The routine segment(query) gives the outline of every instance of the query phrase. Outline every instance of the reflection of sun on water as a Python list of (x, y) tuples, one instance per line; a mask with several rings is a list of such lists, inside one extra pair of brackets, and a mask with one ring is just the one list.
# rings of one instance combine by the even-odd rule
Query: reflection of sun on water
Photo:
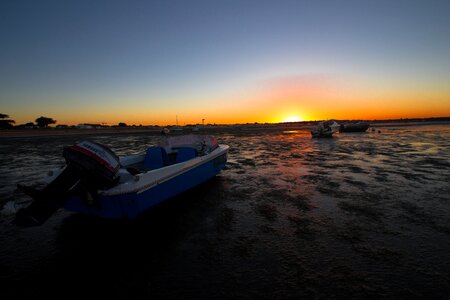
[(297, 116), (290, 116), (282, 120), (282, 122), (299, 122), (303, 121), (303, 119)]

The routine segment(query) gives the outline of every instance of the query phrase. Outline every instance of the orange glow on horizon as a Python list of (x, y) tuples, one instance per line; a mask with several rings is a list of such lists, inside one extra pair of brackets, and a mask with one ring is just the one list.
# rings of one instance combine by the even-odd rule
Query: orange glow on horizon
[(303, 121), (303, 119), (297, 116), (290, 116), (282, 120), (282, 122), (299, 122)]
[[(450, 104), (444, 104), (440, 101), (418, 102), (406, 99), (392, 98), (394, 100), (371, 99), (367, 96), (366, 100), (339, 99), (335, 100), (322, 99), (316, 104), (309, 100), (284, 99), (280, 100), (276, 99), (251, 100), (244, 102), (231, 103), (222, 107), (205, 109), (201, 112), (184, 110), (183, 114), (178, 114), (178, 126), (201, 124), (204, 118), (204, 124), (232, 124), (294, 122), (330, 119), (345, 120), (376, 120), (410, 118), (450, 117)], [(121, 121), (129, 125), (156, 125), (161, 126), (176, 125), (176, 115), (171, 112), (162, 111), (158, 114), (157, 112), (135, 111), (130, 110), (126, 112), (110, 112), (99, 114), (95, 113), (78, 115), (67, 112), (61, 113), (57, 111), (30, 115), (17, 118), (11, 112), (10, 117), (16, 121), (16, 125), (32, 122), (41, 115), (57, 120), (57, 124), (75, 125), (85, 123), (116, 125)]]
[(65, 105), (34, 108), (19, 108), (15, 111), (6, 111), (17, 125), (32, 122), (39, 116), (49, 117), (57, 120), (57, 124), (75, 125), (85, 123), (116, 125), (121, 122), (131, 125), (156, 125), (160, 126), (175, 125), (178, 116), (178, 126), (201, 124), (218, 124), (271, 123), (322, 120), (326, 119), (349, 120), (377, 120), (410, 118), (450, 117), (450, 88), (437, 86), (433, 89), (421, 87), (414, 88), (404, 87), (385, 89), (365, 83), (328, 76), (310, 76), (296, 76), (277, 78), (258, 83), (256, 87), (247, 87), (231, 95), (205, 96), (199, 99), (187, 98), (171, 102), (175, 100), (128, 99), (112, 102), (107, 105), (94, 102), (82, 107)]
[[(405, 112), (379, 108), (380, 109), (370, 110), (366, 113), (356, 112), (349, 109), (348, 112), (344, 111), (325, 111), (310, 114), (310, 117), (303, 118), (294, 116), (286, 117), (276, 117), (276, 115), (270, 115), (270, 112), (259, 115), (250, 113), (248, 115), (243, 113), (241, 116), (228, 116), (211, 115), (207, 118), (179, 118), (178, 125), (182, 126), (189, 125), (202, 124), (202, 119), (205, 119), (204, 124), (235, 124), (258, 123), (270, 123), (293, 122), (310, 121), (330, 119), (345, 120), (379, 120), (417, 118), (450, 117), (450, 110), (438, 112), (429, 110)], [(44, 114), (58, 121), (55, 125), (65, 124), (68, 125), (74, 125), (86, 123), (95, 124), (116, 125), (120, 122), (124, 122), (128, 125), (145, 126), (152, 125), (163, 126), (176, 125), (176, 121), (171, 116), (158, 118), (153, 117), (143, 118), (115, 118), (117, 117), (109, 118), (106, 116), (102, 118), (97, 118), (93, 117), (89, 118), (63, 118), (53, 117), (57, 114)], [(32, 119), (15, 119), (17, 125), (33, 122), (36, 117)]]

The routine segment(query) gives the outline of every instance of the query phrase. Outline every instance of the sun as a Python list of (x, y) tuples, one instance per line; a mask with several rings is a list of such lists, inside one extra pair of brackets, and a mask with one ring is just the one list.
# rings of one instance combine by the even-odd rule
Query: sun
[(297, 116), (290, 116), (284, 119), (283, 120), (282, 122), (299, 122), (303, 121), (303, 119)]

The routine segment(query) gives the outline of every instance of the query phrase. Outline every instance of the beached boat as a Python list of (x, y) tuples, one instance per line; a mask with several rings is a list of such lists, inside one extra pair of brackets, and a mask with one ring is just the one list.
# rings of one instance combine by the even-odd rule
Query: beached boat
[(170, 129), (169, 129), (166, 127), (161, 130), (161, 134), (165, 135), (170, 133)]
[(18, 186), (22, 191), (31, 196), (34, 200), (29, 206), (18, 211), (16, 215), (16, 223), (25, 226), (39, 225), (45, 222), (56, 210), (62, 206), (68, 210), (101, 217), (133, 219), (144, 211), (213, 177), (223, 169), (227, 160), (227, 152), (230, 146), (218, 144), (216, 139), (210, 136), (191, 135), (171, 137), (166, 139), (164, 143), (158, 146), (149, 147), (145, 153), (126, 156), (119, 158), (106, 146), (90, 141), (84, 141), (73, 146), (64, 148), (63, 154), (66, 161), (66, 166), (53, 172), (45, 181), (46, 186), (40, 191), (30, 187)]
[(365, 132), (370, 126), (371, 125), (367, 122), (357, 122), (355, 123), (351, 123), (341, 124), (339, 130), (341, 132)]
[(311, 131), (311, 133), (312, 137), (316, 138), (327, 137), (331, 137), (334, 133), (338, 132), (340, 126), (339, 125), (336, 121), (332, 120), (327, 120), (329, 121), (319, 122), (319, 123), (315, 129)]

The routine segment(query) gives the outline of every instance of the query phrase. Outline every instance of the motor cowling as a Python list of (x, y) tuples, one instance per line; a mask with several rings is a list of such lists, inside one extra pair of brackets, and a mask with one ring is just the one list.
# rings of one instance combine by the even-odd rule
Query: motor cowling
[(59, 208), (63, 205), (70, 193), (78, 194), (81, 198), (86, 198), (87, 194), (91, 200), (97, 196), (97, 190), (107, 188), (112, 186), (118, 181), (118, 172), (120, 168), (120, 160), (108, 147), (91, 141), (83, 141), (75, 145), (63, 148), (63, 155), (67, 164), (59, 176), (58, 176), (41, 190), (26, 186), (18, 185), (18, 188), (35, 200), (28, 206), (19, 210), (14, 221), (17, 225), (26, 226), (33, 226), (42, 224)]
[(83, 141), (75, 145), (69, 147), (65, 147), (63, 151), (63, 155), (66, 161), (67, 165), (73, 165), (79, 168), (81, 179), (88, 179), (91, 184), (96, 187), (99, 188), (109, 187), (115, 183), (120, 166), (120, 159), (107, 147), (98, 143), (90, 141)]

